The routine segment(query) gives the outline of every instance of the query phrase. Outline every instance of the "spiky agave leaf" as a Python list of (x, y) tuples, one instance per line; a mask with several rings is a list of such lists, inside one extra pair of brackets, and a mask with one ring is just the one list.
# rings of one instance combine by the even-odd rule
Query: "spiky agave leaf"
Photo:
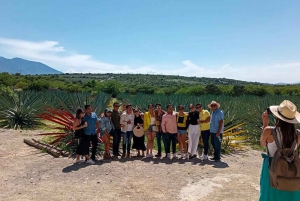
[(43, 96), (44, 92), (22, 91), (16, 93), (12, 95), (5, 95), (0, 97), (0, 120), (2, 126), (9, 127), (14, 129), (21, 128), (34, 128), (36, 126), (41, 124), (40, 119), (35, 115), (43, 111), (44, 106), (48, 103)]

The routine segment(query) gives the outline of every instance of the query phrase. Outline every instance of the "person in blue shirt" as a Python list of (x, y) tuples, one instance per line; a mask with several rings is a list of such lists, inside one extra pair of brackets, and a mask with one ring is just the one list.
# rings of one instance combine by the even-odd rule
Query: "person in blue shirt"
[(85, 105), (85, 114), (83, 119), (86, 123), (87, 121), (87, 127), (84, 128), (84, 134), (88, 136), (87, 137), (88, 142), (92, 142), (92, 154), (90, 158), (95, 161), (96, 159), (96, 153), (98, 142), (98, 138), (97, 133), (101, 131), (99, 131), (100, 127), (100, 124), (98, 120), (98, 118), (95, 112), (92, 112), (92, 107), (89, 105)]
[(208, 106), (213, 112), (211, 116), (210, 123), (210, 128), (211, 142), (214, 149), (214, 157), (210, 159), (213, 160), (217, 162), (220, 161), (221, 157), (221, 149), (222, 135), (224, 131), (224, 114), (222, 110), (220, 110), (220, 104), (215, 101), (212, 101)]

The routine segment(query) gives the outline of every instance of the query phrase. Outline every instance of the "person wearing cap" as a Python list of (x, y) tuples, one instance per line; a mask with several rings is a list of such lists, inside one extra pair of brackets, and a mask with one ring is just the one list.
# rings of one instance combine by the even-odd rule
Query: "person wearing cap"
[(92, 112), (92, 108), (91, 105), (85, 105), (85, 114), (83, 118), (83, 121), (87, 122), (87, 127), (84, 128), (84, 134), (87, 135), (87, 140), (88, 142), (92, 142), (92, 153), (90, 158), (94, 161), (96, 160), (96, 153), (98, 142), (98, 138), (97, 133), (99, 132), (100, 124), (98, 120), (98, 118), (95, 112)]
[(158, 130), (156, 134), (157, 147), (158, 151), (156, 155), (154, 156), (157, 157), (161, 157), (161, 140), (163, 139), (164, 146), (165, 144), (164, 136), (161, 126), (162, 118), (165, 113), (166, 115), (166, 113), (162, 108), (160, 103), (157, 103), (156, 105), (155, 116), (157, 124)]
[(121, 139), (121, 130), (120, 117), (119, 108), (120, 106), (118, 102), (115, 102), (113, 105), (113, 110), (111, 116), (111, 120), (114, 126), (113, 137), (113, 154), (115, 157), (122, 156), (119, 153), (119, 147)]
[(99, 123), (100, 121), (100, 137), (102, 137), (105, 145), (105, 152), (103, 158), (106, 159), (112, 159), (111, 155), (110, 154), (110, 133), (111, 135), (114, 128), (113, 124), (111, 120), (111, 115), (112, 111), (108, 108), (106, 108), (104, 112), (104, 116), (100, 118)]
[(215, 101), (212, 101), (208, 106), (213, 112), (210, 119), (210, 128), (211, 142), (214, 149), (214, 157), (210, 159), (213, 160), (217, 162), (220, 161), (221, 157), (221, 149), (222, 135), (224, 131), (224, 114), (222, 110), (220, 108), (220, 104)]
[(176, 146), (177, 128), (176, 114), (173, 110), (173, 106), (170, 104), (168, 104), (167, 109), (167, 114), (166, 114), (162, 117), (162, 121), (161, 126), (162, 126), (162, 130), (165, 136), (165, 147), (166, 157), (169, 158), (171, 157), (170, 152), (170, 146), (172, 142), (172, 148), (173, 158), (176, 158)]
[(196, 110), (194, 105), (190, 103), (189, 107), (190, 111), (188, 115), (188, 123), (189, 127), (188, 138), (188, 151), (190, 154), (189, 159), (193, 159), (194, 158), (198, 156), (196, 154), (199, 142), (200, 135), (199, 116), (199, 112), (197, 111)]
[(202, 141), (203, 139), (204, 148), (204, 152), (201, 157), (202, 160), (206, 160), (208, 159), (207, 155), (208, 155), (209, 146), (210, 128), (210, 114), (208, 110), (204, 110), (202, 106), (202, 104), (197, 104), (196, 107), (198, 109), (200, 116), (201, 133)]
[(122, 128), (123, 134), (123, 153), (121, 157), (123, 158), (126, 157), (126, 150), (127, 152), (127, 157), (130, 158), (130, 154), (131, 142), (133, 136), (134, 120), (134, 115), (132, 111), (132, 106), (131, 104), (127, 104), (126, 106), (126, 110), (122, 113), (120, 120), (120, 124), (124, 125), (123, 126)]
[[(269, 159), (272, 161), (274, 155), (277, 150), (277, 146), (275, 141), (273, 132), (275, 132), (276, 137), (281, 148), (292, 148), (296, 151), (300, 143), (300, 131), (296, 129), (296, 124), (300, 124), (300, 114), (297, 110), (297, 106), (288, 100), (284, 100), (280, 105), (270, 106), (268, 110), (264, 111), (262, 115), (263, 125), (263, 131), (260, 139), (260, 143), (262, 147), (266, 147), (269, 153), (269, 157), (265, 154), (262, 154), (263, 160), (260, 181), (260, 196), (259, 201), (280, 201), (284, 200), (293, 201), (300, 201), (300, 190), (296, 191), (285, 191), (276, 189), (271, 187), (270, 183), (269, 166)], [(276, 122), (274, 126), (269, 126), (269, 115), (273, 115), (276, 119)]]

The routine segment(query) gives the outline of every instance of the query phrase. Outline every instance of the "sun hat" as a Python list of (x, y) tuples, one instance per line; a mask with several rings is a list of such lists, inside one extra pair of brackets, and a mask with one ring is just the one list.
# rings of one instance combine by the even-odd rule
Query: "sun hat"
[(109, 113), (113, 112), (108, 108), (106, 108), (104, 112), (104, 113), (111, 112)]
[(144, 134), (144, 128), (141, 126), (136, 126), (133, 130), (133, 134), (137, 137), (142, 137)]
[(294, 124), (300, 123), (300, 114), (297, 110), (297, 107), (292, 102), (288, 100), (284, 100), (279, 106), (271, 106), (269, 107), (271, 112), (278, 118), (286, 122)]
[(212, 104), (216, 104), (218, 109), (219, 107), (220, 109), (220, 104), (215, 101), (212, 101), (209, 105), (208, 103), (208, 108), (212, 109), (211, 108), (211, 106)]

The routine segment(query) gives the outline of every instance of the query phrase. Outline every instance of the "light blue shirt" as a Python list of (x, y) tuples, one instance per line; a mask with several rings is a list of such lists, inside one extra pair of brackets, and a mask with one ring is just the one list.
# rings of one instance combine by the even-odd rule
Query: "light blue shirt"
[(92, 116), (90, 116), (86, 114), (85, 115), (83, 119), (86, 123), (87, 121), (88, 126), (85, 128), (84, 129), (84, 134), (87, 135), (92, 135), (96, 134), (96, 123), (98, 119), (97, 115), (95, 115), (97, 114), (92, 112), (91, 115)]
[(108, 117), (101, 117), (99, 121), (100, 123), (100, 129), (102, 134), (104, 134), (104, 132), (106, 129), (109, 134), (111, 130), (114, 129), (114, 126), (111, 121)]
[[(212, 113), (210, 121), (210, 132), (213, 133), (217, 133), (217, 132), (219, 128), (219, 122), (220, 120), (224, 120), (224, 115), (222, 110), (218, 109)], [(224, 122), (223, 122), (221, 131), (219, 132), (222, 133), (224, 132)]]

